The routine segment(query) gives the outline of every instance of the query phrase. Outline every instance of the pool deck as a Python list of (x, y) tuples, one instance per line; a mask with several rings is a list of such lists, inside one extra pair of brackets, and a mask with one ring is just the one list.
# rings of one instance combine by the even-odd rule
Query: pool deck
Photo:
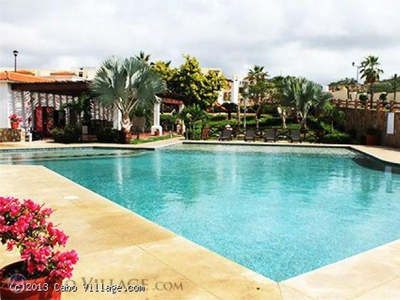
[[(80, 259), (75, 269), (73, 280), (79, 290), (75, 293), (63, 293), (63, 299), (244, 299), (281, 299), (285, 300), (320, 299), (400, 299), (400, 239), (382, 246), (299, 276), (277, 283), (181, 237), (142, 217), (121, 207), (91, 191), (42, 166), (0, 165), (0, 195), (24, 198), (30, 198), (56, 210), (52, 218), (70, 237), (68, 246), (78, 252)], [(94, 284), (97, 280), (99, 284), (103, 281), (104, 285), (121, 284), (129, 285), (144, 284), (147, 290), (142, 293), (129, 293), (85, 292), (82, 284), (86, 282)], [(400, 164), (400, 149), (392, 149), (381, 147), (351, 146), (352, 148), (393, 164)], [(42, 142), (31, 143), (0, 143), (0, 149), (65, 147), (65, 145)], [(183, 142), (177, 138), (137, 146), (123, 145), (124, 148), (146, 148), (151, 150), (160, 147)], [(16, 253), (5, 252), (5, 246), (0, 246), (0, 266), (18, 260)], [(241, 142), (223, 142), (222, 144), (244, 144)], [(295, 146), (313, 146), (305, 144), (294, 144)], [(102, 147), (109, 147), (110, 145), (95, 144)], [(277, 143), (273, 146), (291, 145)], [(81, 144), (69, 146), (94, 146)], [(255, 142), (250, 145), (266, 144)]]

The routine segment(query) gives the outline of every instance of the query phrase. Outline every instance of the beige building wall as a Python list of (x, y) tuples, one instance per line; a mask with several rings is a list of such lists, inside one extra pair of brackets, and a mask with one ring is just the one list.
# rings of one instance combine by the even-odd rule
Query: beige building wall
[[(347, 100), (347, 90), (345, 89), (333, 92), (331, 92), (336, 100), (337, 99), (343, 100)], [(350, 92), (350, 97), (353, 101), (354, 100), (359, 97), (357, 96), (361, 93), (352, 92)], [(388, 93), (387, 96), (387, 100), (389, 101), (393, 101), (394, 99), (394, 93)], [(379, 100), (380, 92), (376, 93), (374, 93), (374, 98), (373, 96), (374, 101), (375, 101)], [(396, 99), (397, 102), (400, 102), (400, 92), (397, 92)], [(368, 93), (368, 100), (370, 96)]]

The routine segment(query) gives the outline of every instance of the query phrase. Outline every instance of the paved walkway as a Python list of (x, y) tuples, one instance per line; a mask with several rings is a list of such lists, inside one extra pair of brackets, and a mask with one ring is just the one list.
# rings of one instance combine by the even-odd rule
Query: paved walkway
[[(400, 240), (374, 249), (291, 279), (278, 283), (245, 268), (157, 225), (84, 188), (56, 173), (41, 166), (0, 165), (0, 194), (33, 199), (56, 209), (53, 220), (70, 236), (69, 247), (76, 249), (80, 257), (71, 285), (75, 282), (78, 288), (77, 293), (63, 293), (63, 299), (281, 299), (287, 300), (318, 299), (400, 299)], [(102, 291), (84, 292), (83, 283), (111, 285), (125, 285), (144, 284), (147, 290), (142, 293), (118, 293), (114, 295)], [(354, 148), (393, 163), (400, 163), (400, 151), (396, 149), (356, 146)], [(64, 146), (51, 143), (36, 142), (30, 143), (0, 144), (0, 149), (15, 149), (22, 146), (38, 148)], [(0, 266), (18, 260), (16, 253), (5, 252), (4, 246), (0, 246)], [(169, 140), (146, 145), (151, 148), (179, 143), (181, 140)]]

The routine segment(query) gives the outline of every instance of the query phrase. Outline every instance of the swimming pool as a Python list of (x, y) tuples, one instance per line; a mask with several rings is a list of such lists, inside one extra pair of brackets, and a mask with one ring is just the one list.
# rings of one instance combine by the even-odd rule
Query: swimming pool
[(276, 281), (280, 281), (337, 261), (399, 238), (400, 228), (399, 216), (400, 212), (400, 176), (396, 168), (382, 165), (360, 154), (344, 149), (237, 146), (195, 146), (183, 145), (127, 157), (30, 162), (43, 165), (167, 228), (189, 239)]

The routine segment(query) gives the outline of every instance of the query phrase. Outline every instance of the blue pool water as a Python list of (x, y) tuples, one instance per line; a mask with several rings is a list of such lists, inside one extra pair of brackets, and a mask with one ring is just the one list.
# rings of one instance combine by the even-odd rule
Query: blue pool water
[(33, 164), (41, 164), (149, 219), (203, 246), (274, 280), (279, 281), (301, 274), (400, 238), (400, 177), (398, 169), (380, 164), (360, 154), (343, 149), (236, 146), (207, 146), (184, 145), (151, 152), (144, 152), (128, 157), (29, 162)]

